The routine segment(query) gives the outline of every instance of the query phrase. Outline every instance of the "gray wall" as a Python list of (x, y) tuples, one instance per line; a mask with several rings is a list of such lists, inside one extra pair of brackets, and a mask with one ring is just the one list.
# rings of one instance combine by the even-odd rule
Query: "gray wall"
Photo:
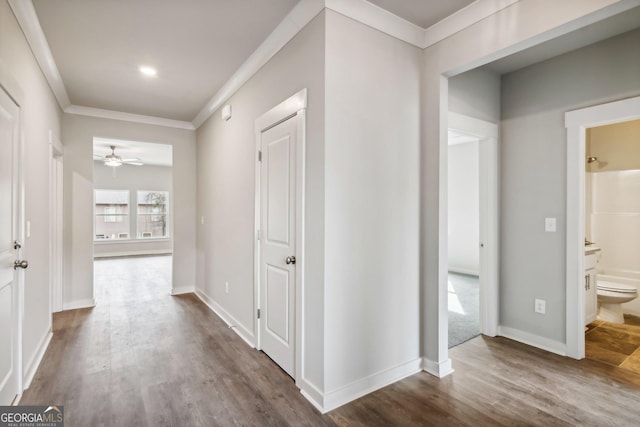
[(0, 84), (20, 105), (21, 135), (24, 144), (25, 216), (31, 225), (31, 237), (24, 242), (24, 257), (30, 261), (29, 268), (25, 270), (24, 295), (23, 352), (23, 364), (25, 376), (32, 374), (37, 353), (51, 329), (50, 294), (49, 282), (50, 278), (50, 262), (49, 258), (50, 242), (49, 183), (49, 131), (58, 140), (60, 135), (61, 111), (6, 1), (1, 1), (0, 6)]
[[(640, 95), (640, 29), (608, 40), (514, 72), (502, 77), (501, 178), (501, 324), (559, 342), (565, 342), (565, 275), (566, 131), (564, 125), (564, 113), (570, 110)], [(558, 218), (558, 233), (544, 233), (544, 217)], [(546, 315), (535, 314), (533, 308), (535, 297), (546, 300)]]
[(65, 277), (64, 298), (65, 306), (84, 305), (93, 300), (93, 137), (120, 139), (173, 145), (173, 184), (174, 191), (173, 252), (173, 288), (195, 289), (195, 220), (196, 216), (195, 167), (195, 131), (129, 122), (67, 114), (63, 114), (63, 140), (65, 145), (64, 192), (65, 231), (64, 236)]
[(489, 69), (484, 67), (475, 69), (453, 77), (449, 78), (449, 90), (448, 94), (449, 106), (449, 111), (497, 124), (500, 120), (500, 75)]
[(93, 178), (93, 189), (106, 189), (129, 190), (130, 200), (130, 236), (136, 237), (137, 217), (132, 213), (136, 210), (135, 206), (136, 194), (137, 190), (162, 191), (169, 192), (168, 238), (162, 239), (154, 239), (150, 240), (134, 238), (125, 242), (115, 241), (102, 241), (94, 242), (94, 257), (107, 256), (136, 255), (162, 253), (171, 253), (172, 249), (173, 210), (172, 177), (172, 168), (166, 166), (146, 165), (140, 166), (124, 165), (115, 169), (104, 165), (102, 161), (94, 161)]
[[(223, 121), (218, 110), (197, 130), (198, 211), (197, 268), (197, 288), (230, 318), (237, 322), (247, 339), (255, 340), (254, 322), (255, 316), (254, 291), (254, 218), (256, 146), (254, 129), (255, 119), (303, 88), (308, 89), (308, 101), (306, 135), (305, 299), (303, 303), (305, 312), (305, 379), (321, 390), (324, 382), (323, 371), (324, 223), (324, 12), (316, 17), (239, 90), (226, 102), (232, 106), (233, 117), (227, 122)], [(225, 282), (229, 282), (229, 293), (225, 294)]]
[(326, 59), (325, 244), (325, 390), (330, 393), (367, 378), (375, 383), (380, 372), (391, 371), (419, 359), (419, 153), (420, 53), (419, 49), (334, 12), (327, 10)]

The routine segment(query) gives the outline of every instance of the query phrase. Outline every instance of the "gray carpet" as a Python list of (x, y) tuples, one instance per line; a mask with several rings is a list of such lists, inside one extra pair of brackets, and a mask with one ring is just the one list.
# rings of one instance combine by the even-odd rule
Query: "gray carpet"
[(448, 320), (449, 332), (448, 337), (449, 349), (468, 340), (480, 334), (479, 327), (479, 280), (477, 276), (472, 276), (454, 273), (449, 273), (448, 292)]

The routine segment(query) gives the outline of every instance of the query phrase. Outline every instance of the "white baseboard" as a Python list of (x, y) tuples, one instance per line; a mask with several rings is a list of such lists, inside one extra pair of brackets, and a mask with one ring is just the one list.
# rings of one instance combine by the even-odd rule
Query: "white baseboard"
[(326, 412), (323, 407), (323, 395), (322, 391), (313, 384), (307, 380), (304, 379), (296, 381), (296, 385), (300, 390), (301, 393), (319, 412), (324, 413)]
[(121, 251), (101, 253), (94, 253), (94, 259), (99, 258), (122, 257), (134, 256), (153, 255), (171, 255), (172, 251), (169, 249), (158, 249), (154, 250), (149, 250), (127, 251)]
[(498, 331), (498, 335), (507, 338), (538, 348), (560, 355), (566, 356), (567, 354), (566, 344), (520, 330), (504, 326), (499, 326)]
[(172, 296), (190, 293), (194, 293), (195, 291), (195, 287), (193, 286), (177, 286), (179, 287), (174, 287), (172, 288), (170, 293)]
[(421, 365), (422, 370), (426, 372), (439, 378), (442, 378), (453, 373), (454, 371), (452, 365), (451, 359), (447, 359), (442, 362), (436, 362), (423, 357)]
[[(363, 396), (421, 371), (420, 364), (420, 359), (416, 359), (391, 368), (386, 369), (353, 382), (347, 385), (333, 391), (324, 394), (321, 408), (317, 408), (323, 413), (328, 412)], [(312, 399), (305, 395), (314, 406), (318, 407), (320, 402), (316, 402)]]
[(454, 266), (449, 266), (448, 268), (448, 272), (455, 273), (463, 274), (473, 276), (479, 276), (479, 270), (463, 268), (459, 268)]
[(25, 390), (29, 388), (34, 377), (48, 347), (51, 341), (53, 335), (50, 328), (45, 335), (41, 339), (36, 350), (25, 367), (24, 374), (23, 383), (23, 387)]
[(199, 289), (195, 289), (196, 296), (206, 305), (246, 342), (250, 347), (255, 348), (256, 346), (256, 338), (254, 334), (246, 328), (203, 291)]
[(96, 304), (95, 299), (87, 299), (83, 300), (78, 300), (64, 303), (63, 306), (63, 311), (76, 309), (85, 308), (95, 307)]

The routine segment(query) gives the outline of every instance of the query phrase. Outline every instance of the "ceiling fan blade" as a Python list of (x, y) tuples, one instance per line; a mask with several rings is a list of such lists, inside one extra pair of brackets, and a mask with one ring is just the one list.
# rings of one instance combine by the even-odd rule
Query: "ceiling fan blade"
[(137, 158), (122, 158), (121, 160), (124, 162), (141, 162), (141, 159)]
[(139, 161), (127, 161), (123, 160), (123, 164), (138, 166), (141, 166), (145, 164)]
[(95, 154), (93, 155), (94, 159), (103, 159), (106, 157), (98, 155)]

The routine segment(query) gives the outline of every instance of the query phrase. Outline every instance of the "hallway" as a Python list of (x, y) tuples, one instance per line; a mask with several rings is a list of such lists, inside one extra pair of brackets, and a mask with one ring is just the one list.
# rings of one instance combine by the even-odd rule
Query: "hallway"
[(313, 425), (356, 425), (375, 426), (398, 425), (633, 425), (640, 415), (635, 404), (640, 398), (640, 374), (588, 360), (576, 361), (502, 338), (477, 337), (450, 350), (456, 372), (442, 380), (426, 373), (419, 373), (368, 395), (322, 416), (303, 397), (292, 380), (265, 355), (252, 349), (194, 295), (170, 296), (162, 275), (144, 273), (161, 265), (161, 256), (104, 261), (106, 282), (96, 281), (98, 304), (95, 308), (68, 311), (54, 314), (54, 337), (31, 386), (22, 397), (21, 405), (64, 404), (67, 426), (144, 426)]

